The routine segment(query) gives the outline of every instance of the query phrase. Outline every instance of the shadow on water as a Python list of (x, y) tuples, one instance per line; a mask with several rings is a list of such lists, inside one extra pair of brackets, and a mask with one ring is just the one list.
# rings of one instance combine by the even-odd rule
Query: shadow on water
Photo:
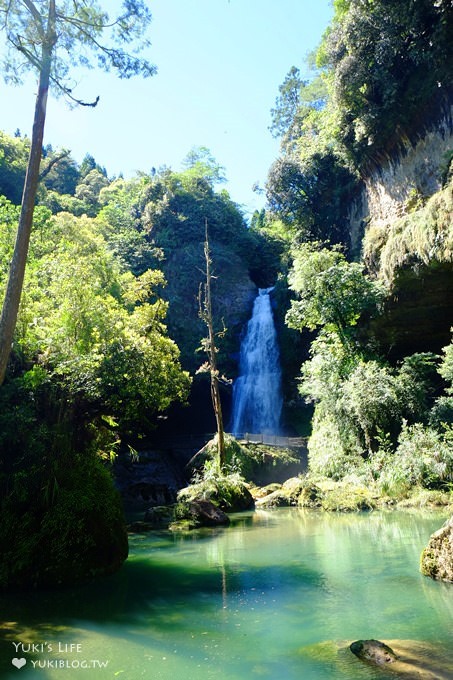
[[(290, 679), (297, 677), (320, 680), (344, 677), (355, 680), (388, 677), (361, 666), (355, 658), (333, 646), (332, 641), (355, 634), (356, 629), (368, 630), (366, 608), (373, 612), (373, 627), (369, 630), (378, 636), (383, 631), (395, 638), (421, 635), (407, 625), (408, 616), (418, 617), (424, 609), (414, 603), (414, 593), (428, 601), (433, 613), (432, 624), (440, 625), (435, 612), (440, 609), (438, 585), (420, 580), (416, 562), (419, 550), (435, 521), (420, 529), (420, 517), (375, 514), (335, 517), (284, 510), (237, 515), (228, 529), (209, 529), (178, 536), (167, 533), (138, 534), (131, 536), (131, 556), (118, 573), (98, 582), (58, 591), (0, 594), (0, 678), (10, 680), (17, 671), (11, 665), (14, 640), (26, 643), (54, 640), (82, 641), (87, 653), (99, 652), (110, 658), (116, 675), (128, 664), (136, 663), (134, 677), (141, 677), (148, 662), (156, 679), (212, 678), (220, 663), (224, 669), (223, 680), (260, 676)], [(41, 680), (53, 680), (60, 672), (40, 670)], [(178, 667), (170, 669), (170, 659), (184, 659)], [(410, 601), (399, 599), (399, 591), (408, 590)], [(191, 664), (191, 675), (181, 675), (184, 664)], [(375, 579), (385, 591), (370, 589)], [(406, 618), (401, 624), (395, 620), (401, 610)], [(31, 667), (22, 677), (33, 678)], [(41, 655), (23, 654), (31, 661)], [(155, 665), (166, 657), (165, 668)], [(329, 638), (328, 648), (320, 642)], [(210, 655), (209, 667), (203, 657)], [(90, 680), (93, 675), (79, 673)]]
[[(175, 539), (165, 534), (155, 536), (150, 546), (148, 536), (134, 536), (133, 554), (119, 572), (98, 582), (55, 591), (25, 592), (0, 595), (0, 678), (11, 678), (11, 659), (16, 656), (12, 642), (31, 644), (48, 640), (65, 639), (72, 628), (97, 629), (108, 629), (110, 637), (123, 637), (122, 630), (127, 627), (129, 639), (140, 644), (150, 624), (162, 632), (178, 630), (189, 633), (190, 623), (184, 615), (186, 610), (197, 610), (201, 620), (207, 621), (221, 606), (226, 597), (239, 601), (241, 594), (252, 589), (263, 594), (276, 588), (281, 592), (295, 588), (321, 589), (325, 586), (323, 576), (315, 570), (302, 564), (292, 565), (234, 565), (205, 561), (200, 564), (198, 559), (185, 561), (184, 556), (191, 555), (192, 544), (211, 542), (220, 535), (221, 530), (210, 530)], [(175, 542), (183, 546), (183, 556), (174, 553)], [(46, 678), (45, 671), (40, 671), (40, 678)], [(247, 519), (242, 519), (240, 524), (247, 525)], [(39, 658), (30, 653), (28, 659)]]
[[(248, 565), (243, 572), (230, 566), (198, 568), (166, 563), (160, 554), (158, 563), (144, 558), (135, 559), (125, 564), (119, 573), (98, 583), (72, 588), (71, 590), (7, 595), (0, 596), (0, 604), (3, 621), (24, 621), (31, 627), (46, 626), (42, 620), (57, 620), (64, 624), (76, 620), (84, 620), (96, 623), (126, 623), (129, 619), (136, 622), (148, 614), (158, 617), (164, 603), (169, 607), (182, 603), (186, 606), (198, 603), (202, 595), (220, 595), (225, 588), (229, 595), (240, 592), (253, 583), (255, 588), (264, 591), (278, 586), (280, 590), (306, 586), (311, 589), (324, 586), (323, 576), (308, 567), (294, 566), (271, 566), (255, 567)], [(165, 626), (165, 619), (157, 624)]]

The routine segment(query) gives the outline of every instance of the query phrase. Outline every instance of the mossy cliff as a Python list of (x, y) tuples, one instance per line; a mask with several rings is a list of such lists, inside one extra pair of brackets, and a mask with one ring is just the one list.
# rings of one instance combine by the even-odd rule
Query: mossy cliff
[(450, 112), (414, 144), (406, 143), (405, 152), (392, 159), (385, 159), (382, 166), (366, 179), (361, 197), (351, 208), (351, 240), (356, 251), (360, 250), (367, 269), (386, 284), (388, 292), (382, 315), (373, 323), (371, 331), (382, 351), (390, 357), (397, 358), (416, 352), (429, 351), (438, 352), (450, 342), (450, 330), (453, 325), (453, 178), (450, 168), (453, 151), (453, 126)]
[(379, 229), (386, 230), (397, 220), (412, 212), (429, 198), (442, 189), (446, 182), (453, 153), (453, 107), (445, 106), (438, 114), (437, 120), (421, 124), (420, 131), (411, 140), (406, 137), (400, 138), (397, 148), (390, 154), (382, 154), (379, 163), (364, 177), (360, 191), (349, 207), (349, 229), (353, 252), (360, 253), (364, 231)]
[(381, 346), (399, 357), (424, 350), (438, 352), (450, 342), (450, 330), (453, 324), (453, 178), (450, 178), (446, 185), (425, 202), (421, 200), (402, 217), (389, 222), (371, 223), (365, 234), (363, 245), (363, 257), (368, 268), (386, 284), (389, 292), (382, 315), (373, 324), (372, 331)]

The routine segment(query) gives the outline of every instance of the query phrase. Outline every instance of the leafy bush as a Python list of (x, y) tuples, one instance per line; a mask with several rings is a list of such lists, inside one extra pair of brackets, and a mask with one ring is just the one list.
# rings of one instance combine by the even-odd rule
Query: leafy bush
[(378, 481), (382, 489), (388, 493), (401, 494), (416, 486), (434, 489), (448, 487), (453, 481), (453, 438), (451, 429), (444, 435), (419, 423), (410, 426), (404, 425), (398, 440), (398, 445), (394, 454), (386, 458)]
[(310, 472), (316, 474), (338, 480), (356, 470), (362, 463), (360, 444), (352, 428), (348, 428), (347, 423), (342, 424), (328, 412), (322, 413), (322, 407), (316, 406), (313, 422), (313, 431), (308, 443), (309, 464)]
[(342, 385), (342, 397), (345, 414), (355, 424), (355, 428), (359, 433), (369, 455), (373, 450), (377, 434), (381, 431), (391, 428), (400, 415), (400, 407), (396, 381), (389, 368), (381, 365), (375, 361), (360, 361)]
[(437, 430), (440, 430), (445, 425), (453, 426), (453, 396), (441, 396), (436, 401), (429, 414), (429, 424)]
[(127, 556), (127, 540), (120, 498), (114, 487), (109, 473), (102, 463), (98, 451), (111, 449), (115, 439), (109, 429), (87, 423), (74, 405), (64, 407), (64, 394), (56, 390), (45, 373), (34, 370), (17, 379), (5, 383), (0, 392), (0, 511), (2, 518), (0, 529), (0, 551), (2, 555), (0, 570), (0, 588), (69, 585), (116, 570)]
[[(48, 586), (73, 585), (116, 570), (127, 557), (128, 547), (121, 501), (108, 473), (102, 466), (97, 455), (49, 457), (33, 467), (34, 478), (22, 470), (9, 479), (11, 490), (1, 501), (2, 524), (0, 530), (0, 546), (2, 557), (0, 572), (0, 589), (18, 587), (23, 588)], [(42, 489), (36, 488), (36, 478), (43, 481)]]

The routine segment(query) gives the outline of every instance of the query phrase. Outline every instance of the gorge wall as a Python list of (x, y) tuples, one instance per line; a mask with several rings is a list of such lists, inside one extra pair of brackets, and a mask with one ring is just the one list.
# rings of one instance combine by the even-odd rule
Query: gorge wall
[(387, 225), (415, 208), (417, 204), (440, 190), (448, 172), (448, 167), (453, 154), (453, 106), (448, 106), (439, 121), (414, 140), (402, 139), (399, 151), (392, 156), (383, 156), (379, 166), (364, 179), (362, 190), (356, 200), (352, 203), (349, 214), (349, 219), (352, 250), (355, 254), (359, 254), (364, 233), (369, 226), (376, 225), (380, 226)]
[(364, 180), (361, 193), (350, 208), (350, 230), (353, 254), (357, 259), (362, 256), (369, 271), (386, 282), (389, 292), (382, 314), (371, 325), (372, 334), (382, 353), (395, 361), (411, 353), (431, 351), (438, 353), (450, 342), (453, 323), (453, 251), (452, 247), (453, 183), (449, 169), (453, 153), (453, 108), (449, 107), (440, 120), (412, 143), (405, 139), (400, 151), (392, 157), (388, 157)]

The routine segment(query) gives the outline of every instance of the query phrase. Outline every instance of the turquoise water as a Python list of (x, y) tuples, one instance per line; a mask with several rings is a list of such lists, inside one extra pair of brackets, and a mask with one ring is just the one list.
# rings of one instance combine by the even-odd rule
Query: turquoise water
[(434, 646), (446, 672), (440, 677), (453, 677), (453, 585), (433, 582), (419, 574), (419, 556), (431, 533), (442, 525), (445, 515), (402, 512), (378, 512), (358, 514), (327, 514), (291, 509), (285, 509), (236, 515), (230, 528), (198, 531), (185, 536), (157, 533), (131, 536), (131, 556), (120, 573), (98, 584), (59, 593), (40, 593), (0, 598), (1, 617), (4, 622), (0, 639), (0, 677), (33, 680), (109, 678), (163, 680), (269, 680), (347, 680), (396, 677), (392, 674), (363, 665), (346, 649), (350, 641), (361, 638), (413, 641)]

